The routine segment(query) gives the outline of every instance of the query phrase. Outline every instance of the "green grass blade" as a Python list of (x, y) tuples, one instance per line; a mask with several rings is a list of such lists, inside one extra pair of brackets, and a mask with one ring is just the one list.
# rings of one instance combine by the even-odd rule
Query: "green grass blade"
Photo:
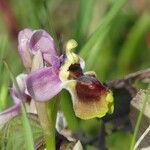
[[(47, 24), (48, 24), (48, 29), (50, 33), (54, 39), (56, 43), (56, 45), (59, 51), (60, 49), (59, 43), (60, 45), (58, 38), (57, 40), (57, 35), (54, 27), (54, 23), (52, 15), (52, 9), (54, 5), (54, 1), (51, 0), (49, 3), (45, 0), (43, 0), (43, 8), (45, 12)], [(49, 10), (48, 4), (52, 5), (51, 6), (51, 10)]]
[(0, 111), (1, 111), (6, 108), (7, 104), (6, 97), (7, 99), (8, 93), (8, 85), (5, 81), (5, 83), (1, 84), (0, 91)]
[[(109, 79), (110, 77), (110, 67), (113, 61), (112, 62), (113, 58), (113, 50), (111, 46), (107, 46), (110, 44), (107, 42), (107, 45), (101, 48), (101, 52), (100, 53), (97, 57), (98, 58), (95, 64), (94, 63), (88, 64), (88, 66), (90, 69), (89, 65), (91, 65), (95, 72), (96, 72), (97, 76), (101, 82), (103, 82)], [(99, 48), (101, 47), (96, 47)]]
[(7, 39), (7, 37), (3, 35), (3, 36), (4, 37), (0, 36), (0, 74), (2, 70), (2, 63), (3, 65), (2, 61), (4, 56), (4, 51), (6, 47)]
[(138, 117), (134, 131), (134, 132), (131, 144), (130, 150), (133, 150), (134, 148), (134, 147), (136, 140), (139, 130), (142, 119), (143, 113), (147, 103), (149, 101), (150, 97), (150, 83), (147, 90), (147, 93), (144, 100), (143, 105)]
[[(0, 76), (1, 74), (0, 81), (0, 86), (1, 84), (0, 91), (0, 111), (4, 109), (7, 105), (6, 96), (7, 98), (8, 91), (7, 84), (7, 80), (5, 80), (4, 76), (2, 75), (4, 75), (2, 67), (3, 67), (2, 64), (3, 66), (3, 62), (2, 62), (4, 58), (4, 54), (6, 47), (7, 40), (7, 36), (3, 35), (4, 36), (0, 36)], [(6, 75), (5, 76), (6, 78)]]
[(22, 113), (22, 119), (24, 130), (25, 139), (26, 145), (28, 150), (34, 150), (34, 142), (33, 138), (32, 131), (29, 121), (27, 115), (24, 105), (22, 103), (21, 107)]
[(106, 28), (104, 33), (101, 33), (101, 38), (100, 36), (99, 40), (91, 50), (91, 52), (90, 52), (86, 62), (86, 68), (89, 69), (93, 68), (95, 65), (95, 57), (96, 59), (98, 55), (99, 57), (100, 53), (103, 43), (103, 41), (107, 35), (110, 28), (108, 28), (110, 27)]
[(19, 0), (18, 3), (15, 4), (18, 5), (18, 8), (17, 8), (19, 12), (19, 14), (18, 14), (20, 18), (19, 18), (22, 22), (23, 26), (27, 27), (38, 28), (40, 27), (40, 23), (38, 15), (38, 11), (39, 11), (41, 10), (37, 10), (37, 7), (39, 6), (36, 6), (40, 3), (38, 3), (34, 0), (29, 0), (23, 1), (25, 0)]
[(120, 76), (118, 77), (123, 76), (128, 73), (128, 71), (131, 65), (131, 62), (134, 62), (136, 58), (138, 52), (137, 49), (139, 45), (141, 42), (142, 38), (144, 38), (144, 37), (149, 29), (150, 29), (150, 20), (149, 13), (146, 13), (142, 15), (137, 22), (133, 27), (130, 32), (128, 37), (123, 46), (120, 52), (118, 59), (118, 73), (116, 73)]
[(94, 0), (81, 0), (80, 3), (80, 8), (79, 13), (77, 19), (78, 21), (76, 27), (75, 39), (77, 40), (79, 47), (82, 46), (83, 41), (84, 42), (86, 34), (90, 25), (90, 23), (92, 19), (92, 17), (94, 5), (96, 1)]
[(103, 19), (97, 29), (93, 34), (90, 39), (89, 39), (85, 45), (81, 50), (80, 53), (83, 58), (88, 60), (88, 63), (87, 64), (92, 62), (97, 54), (99, 53), (99, 49), (94, 49), (93, 51), (93, 48), (98, 42), (100, 46), (101, 45), (103, 40), (104, 40), (104, 39), (108, 34), (108, 32), (111, 26), (112, 21), (114, 20), (120, 10), (124, 5), (127, 0), (117, 0), (119, 1), (115, 1), (115, 2), (111, 9), (108, 13)]
[(13, 73), (6, 62), (4, 62), (5, 66), (7, 69), (14, 84), (19, 94), (19, 96), (22, 101), (21, 102), (22, 118), (24, 130), (25, 142), (28, 150), (34, 150), (34, 142), (33, 138), (32, 131), (29, 120), (28, 120), (26, 111), (24, 105), (23, 100), (24, 102), (24, 100), (21, 93), (18, 85)]

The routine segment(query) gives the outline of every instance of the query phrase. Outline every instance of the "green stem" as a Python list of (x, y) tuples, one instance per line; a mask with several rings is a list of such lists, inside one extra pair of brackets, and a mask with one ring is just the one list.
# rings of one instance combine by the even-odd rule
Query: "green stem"
[(47, 150), (55, 150), (56, 148), (55, 130), (55, 126), (57, 110), (57, 104), (58, 104), (57, 100), (54, 99), (44, 103), (38, 102), (36, 102), (36, 106), (38, 115), (39, 117), (40, 123), (43, 129), (44, 134), (46, 143), (46, 146)]

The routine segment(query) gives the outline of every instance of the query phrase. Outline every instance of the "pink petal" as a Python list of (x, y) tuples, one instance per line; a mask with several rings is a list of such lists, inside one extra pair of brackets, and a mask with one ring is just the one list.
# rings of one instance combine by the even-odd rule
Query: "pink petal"
[(21, 44), (25, 44), (23, 43), (29, 42), (30, 39), (33, 33), (34, 32), (30, 29), (26, 28), (26, 29), (20, 31), (18, 37), (18, 42)]
[(54, 72), (53, 68), (48, 67), (46, 68), (40, 69), (33, 72), (27, 77), (27, 82), (26, 80), (27, 85), (27, 89), (32, 98), (37, 101), (47, 101), (49, 100), (59, 93), (62, 89), (62, 84), (57, 73), (56, 75), (56, 72)]
[(25, 29), (19, 32), (18, 41), (18, 50), (23, 62), (23, 63), (27, 70), (30, 70), (32, 62), (32, 58), (29, 48), (29, 41), (33, 33), (32, 30), (28, 29)]
[[(26, 89), (26, 82), (27, 74), (19, 74), (16, 78), (17, 83), (20, 91), (20, 93), (23, 99), (24, 100), (26, 101), (24, 102), (30, 102), (31, 98), (28, 94), (25, 93)], [(11, 92), (11, 95), (15, 103), (19, 103), (17, 102), (22, 100), (21, 98), (20, 100), (20, 96), (17, 89), (16, 88), (14, 84), (13, 85)]]
[(16, 104), (13, 106), (0, 113), (0, 128), (7, 122), (12, 118), (16, 116), (20, 113), (20, 103)]
[(38, 51), (41, 51), (43, 53), (48, 53), (52, 55), (57, 55), (56, 52), (56, 50), (53, 38), (45, 31), (43, 30), (36, 30), (32, 36), (30, 42), (30, 48), (33, 54), (34, 54)]
[(45, 61), (49, 64), (51, 64), (55, 69), (59, 69), (60, 67), (60, 58), (57, 56), (52, 55), (48, 54), (44, 54), (43, 56)]
[(2, 112), (0, 112), (0, 128), (7, 122), (12, 118), (16, 116), (20, 113), (20, 109), (21, 101), (19, 99), (15, 99), (14, 101), (14, 105), (10, 107)]

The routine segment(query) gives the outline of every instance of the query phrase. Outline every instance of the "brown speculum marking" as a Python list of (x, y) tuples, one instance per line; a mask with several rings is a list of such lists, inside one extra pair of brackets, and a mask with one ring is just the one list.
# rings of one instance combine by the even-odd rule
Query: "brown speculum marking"
[(95, 101), (99, 101), (101, 97), (106, 95), (108, 91), (108, 89), (104, 86), (92, 75), (84, 75), (81, 66), (80, 68), (80, 64), (73, 64), (69, 67), (68, 72), (69, 70), (69, 79), (75, 79), (77, 83), (76, 86), (76, 92), (78, 97), (80, 101), (85, 102)]
[(69, 75), (69, 79), (76, 79), (82, 76), (83, 76), (83, 72), (81, 66), (80, 68), (80, 64), (75, 63), (77, 64), (72, 64), (69, 68), (68, 70), (70, 74)]
[(77, 95), (80, 101), (85, 102), (99, 101), (101, 97), (106, 95), (108, 90), (107, 89), (107, 88), (102, 85), (97, 79), (91, 76), (85, 75), (82, 76), (77, 79), (77, 83), (76, 88)]

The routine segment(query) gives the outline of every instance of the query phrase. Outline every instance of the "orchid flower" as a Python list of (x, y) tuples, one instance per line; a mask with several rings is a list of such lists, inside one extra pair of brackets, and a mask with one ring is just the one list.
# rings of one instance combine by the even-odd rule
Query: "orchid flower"
[(31, 70), (26, 79), (27, 90), (30, 96), (36, 101), (43, 102), (48, 101), (58, 94), (63, 88), (68, 90), (72, 96), (73, 106), (76, 116), (82, 119), (90, 119), (96, 117), (103, 117), (107, 113), (112, 113), (114, 108), (113, 105), (113, 99), (112, 92), (99, 82), (96, 77), (95, 73), (87, 72), (83, 72), (84, 67), (84, 63), (83, 59), (73, 52), (77, 45), (77, 44), (74, 40), (70, 40), (66, 45), (65, 54), (61, 55), (62, 56), (57, 55), (57, 52), (53, 38), (44, 30), (37, 30), (33, 31), (29, 29), (25, 29), (19, 33), (19, 44), (18, 48), (24, 65), (28, 71)]

